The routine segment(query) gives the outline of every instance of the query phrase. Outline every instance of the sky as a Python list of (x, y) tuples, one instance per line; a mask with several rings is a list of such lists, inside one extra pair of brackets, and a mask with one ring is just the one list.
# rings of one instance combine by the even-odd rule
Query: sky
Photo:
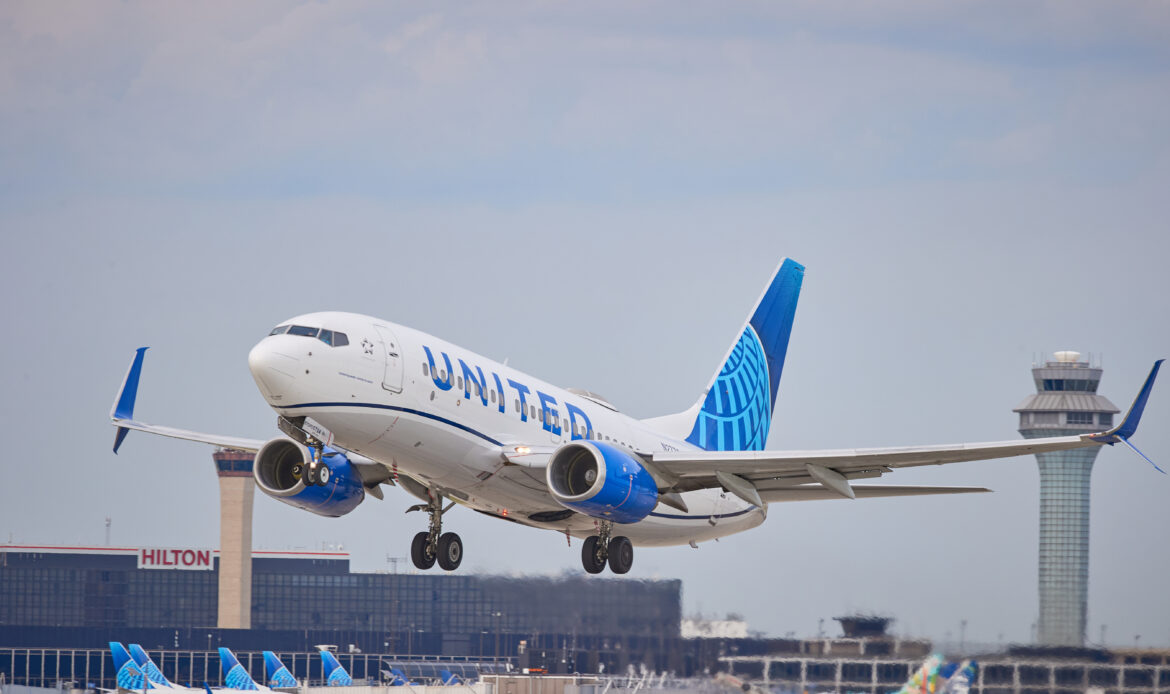
[[(256, 438), (279, 435), (245, 365), (248, 349), (284, 318), (318, 309), (364, 312), (423, 330), (557, 384), (591, 389), (639, 419), (684, 409), (697, 399), (781, 256), (808, 266), (768, 447), (803, 449), (1008, 440), (1017, 437), (1015, 408), (1033, 389), (1030, 366), (1057, 349), (1091, 353), (1106, 369), (1100, 392), (1125, 409), (1155, 359), (1170, 356), (1170, 214), (1170, 5), (1158, 2), (905, 2), (486, 4), (7, 2), (0, 6), (0, 289), (9, 338), (0, 343), (1, 420), (10, 437), (0, 490), (0, 542), (102, 545), (108, 515), (114, 545), (216, 547), (218, 494), (208, 447), (133, 433), (115, 457), (107, 412), (136, 347), (149, 345), (136, 416), (154, 423)], [(763, 527), (712, 544), (638, 551), (631, 579), (682, 578), (685, 613), (743, 614), (752, 629), (773, 635), (836, 633), (832, 617), (854, 610), (895, 616), (895, 633), (946, 640), (992, 643), (1029, 641), (1037, 611), (1038, 473), (1031, 457), (896, 472), (883, 483), (990, 486), (995, 495), (776, 504)], [(1088, 640), (1169, 647), (1170, 481), (1128, 450), (1104, 449), (1093, 472)], [(406, 494), (392, 488), (342, 519), (323, 519), (256, 495), (254, 540), (258, 549), (345, 547), (357, 571), (406, 570), (409, 538), (424, 526)], [(466, 573), (579, 573), (579, 547), (563, 537), (454, 510), (444, 524), (464, 537)], [(1156, 387), (1134, 443), (1170, 470), (1170, 382)]]

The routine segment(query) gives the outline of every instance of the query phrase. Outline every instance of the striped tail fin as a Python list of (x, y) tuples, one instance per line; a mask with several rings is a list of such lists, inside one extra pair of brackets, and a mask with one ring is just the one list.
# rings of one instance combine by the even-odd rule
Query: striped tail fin
[(351, 686), (354, 682), (349, 674), (336, 658), (333, 653), (327, 650), (321, 650), (320, 653), (323, 663), (326, 680), (328, 686)]
[(298, 685), (297, 681), (278, 657), (271, 651), (264, 651), (263, 656), (265, 661), (267, 680), (268, 686), (274, 688), (296, 688)]
[(150, 682), (121, 643), (110, 641), (109, 645), (116, 670), (116, 687), (121, 690), (142, 690), (150, 688)]
[(174, 686), (163, 674), (160, 669), (156, 666), (142, 647), (138, 644), (129, 644), (130, 655), (139, 668), (147, 677), (152, 682), (170, 688)]
[(225, 647), (218, 648), (224, 675), (224, 686), (229, 689), (252, 691), (259, 690), (258, 686), (231, 651)]
[(697, 406), (698, 410), (686, 440), (703, 449), (716, 451), (763, 450), (770, 428), (780, 380), (805, 270), (804, 266), (790, 259), (783, 259)]

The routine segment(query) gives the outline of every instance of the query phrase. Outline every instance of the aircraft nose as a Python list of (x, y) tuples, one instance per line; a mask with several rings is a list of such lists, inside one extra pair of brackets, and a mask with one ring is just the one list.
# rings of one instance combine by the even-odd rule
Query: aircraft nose
[(298, 368), (298, 359), (276, 350), (269, 340), (264, 340), (253, 347), (248, 356), (249, 368), (258, 387), (269, 402), (278, 404), (288, 394)]

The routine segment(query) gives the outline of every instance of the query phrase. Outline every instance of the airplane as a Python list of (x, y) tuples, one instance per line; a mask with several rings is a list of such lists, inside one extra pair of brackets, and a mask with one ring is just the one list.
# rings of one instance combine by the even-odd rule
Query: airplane
[(257, 684), (229, 648), (219, 646), (218, 651), (220, 656), (221, 666), (224, 676), (224, 689), (248, 691), (263, 691), (268, 692), (273, 690), (267, 686)]
[(319, 652), (323, 662), (324, 675), (327, 686), (352, 686), (353, 682), (352, 678), (330, 650), (321, 649)]
[[(129, 650), (130, 656), (134, 662), (156, 688), (188, 691), (189, 688), (170, 682), (139, 644), (129, 644)], [(110, 646), (113, 647), (113, 641)]]
[[(276, 414), (280, 436), (267, 440), (204, 433), (145, 423), (133, 417), (146, 346), (136, 351), (111, 411), (116, 454), (130, 429), (255, 453), (253, 472), (258, 488), (278, 501), (327, 517), (347, 515), (369, 495), (383, 499), (382, 484), (399, 486), (422, 502), (407, 509), (426, 513), (428, 529), (413, 536), (410, 555), (417, 569), (456, 570), (465, 555), (459, 535), (443, 531), (443, 517), (456, 503), (495, 518), (582, 538), (581, 560), (585, 572), (625, 574), (632, 568), (635, 547), (698, 544), (762, 525), (770, 503), (841, 498), (852, 499), (985, 492), (983, 487), (856, 485), (904, 467), (953, 463), (1123, 443), (1154, 464), (1131, 443), (1162, 360), (1157, 360), (1125, 417), (1118, 425), (1100, 433), (998, 442), (860, 449), (789, 451), (765, 450), (805, 267), (785, 258), (775, 271), (695, 404), (675, 414), (640, 420), (627, 416), (599, 394), (575, 388), (562, 388), (418, 330), (370, 316), (339, 312), (308, 313), (281, 322), (251, 349), (247, 362), (259, 391)], [(635, 373), (648, 387), (664, 376), (650, 366)]]
[(267, 685), (273, 689), (296, 689), (299, 685), (296, 679), (273, 651), (263, 651), (263, 656), (265, 663)]
[(975, 660), (965, 660), (961, 662), (947, 662), (939, 655), (935, 654), (928, 657), (911, 675), (901, 688), (891, 694), (967, 694), (976, 678), (978, 666)]
[(116, 671), (115, 679), (117, 691), (129, 691), (142, 692), (156, 688), (120, 642), (108, 642)]

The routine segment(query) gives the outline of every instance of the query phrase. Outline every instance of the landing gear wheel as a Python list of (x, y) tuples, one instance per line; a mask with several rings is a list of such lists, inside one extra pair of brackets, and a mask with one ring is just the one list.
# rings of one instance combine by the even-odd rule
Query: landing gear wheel
[(320, 486), (325, 486), (329, 483), (331, 476), (331, 471), (329, 467), (323, 464), (319, 464), (317, 474), (317, 484)]
[(428, 553), (429, 534), (426, 532), (419, 532), (414, 537), (411, 546), (411, 559), (417, 569), (424, 570), (430, 569), (435, 564), (436, 558), (433, 554)]
[(456, 533), (446, 533), (440, 536), (438, 544), (438, 561), (439, 565), (443, 570), (452, 571), (458, 568), (463, 558), (463, 548), (461, 539)]
[(600, 547), (600, 538), (597, 536), (590, 536), (583, 542), (582, 553), (582, 561), (584, 569), (591, 574), (597, 574), (602, 572), (606, 565), (606, 558), (601, 556)]
[(608, 546), (608, 560), (611, 571), (615, 574), (625, 574), (631, 569), (633, 561), (634, 549), (630, 540), (624, 536), (613, 537)]

